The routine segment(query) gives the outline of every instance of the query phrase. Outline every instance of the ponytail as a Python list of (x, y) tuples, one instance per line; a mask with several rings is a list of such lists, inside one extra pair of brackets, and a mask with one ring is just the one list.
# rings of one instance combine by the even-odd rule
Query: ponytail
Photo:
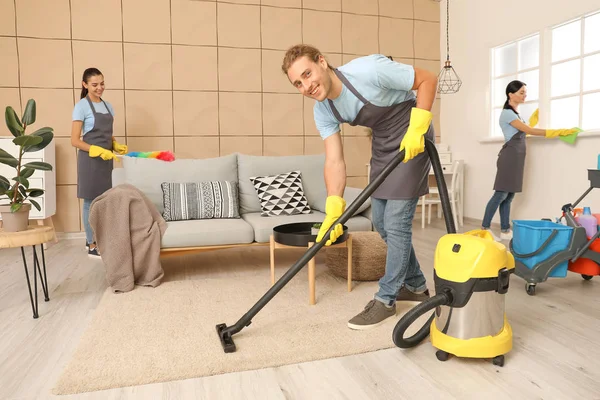
[(103, 75), (97, 68), (89, 68), (84, 71), (82, 79), (82, 87), (81, 92), (80, 99), (82, 99), (86, 97), (88, 93), (88, 89), (84, 87), (83, 82), (87, 83), (90, 78), (94, 76)]
[(520, 114), (509, 104), (509, 100), (510, 100), (509, 94), (514, 93), (515, 93), (520, 90), (523, 86), (527, 86), (526, 85), (525, 83), (518, 80), (512, 80), (507, 86), (505, 92), (506, 96), (506, 100), (503, 106), (503, 109), (509, 109), (516, 113), (518, 115)]
[(509, 104), (509, 98), (507, 95), (507, 98), (504, 104), (503, 109), (509, 109), (516, 113), (518, 116), (518, 112)]

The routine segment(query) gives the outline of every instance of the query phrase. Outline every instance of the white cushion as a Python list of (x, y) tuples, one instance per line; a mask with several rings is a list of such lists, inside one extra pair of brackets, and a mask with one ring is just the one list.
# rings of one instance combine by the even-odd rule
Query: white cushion
[(234, 244), (246, 244), (254, 242), (254, 231), (252, 227), (242, 219), (213, 219), (181, 221), (167, 222), (167, 229), (162, 238), (161, 248), (170, 248), (225, 245)]
[[(311, 214), (301, 214), (290, 216), (262, 217), (260, 212), (254, 213), (243, 214), (242, 217), (254, 229), (255, 241), (261, 243), (269, 242), (274, 227), (279, 225), (291, 223), (308, 222), (319, 223), (323, 222), (325, 214), (315, 211)], [(370, 220), (362, 216), (356, 216), (350, 218), (344, 225), (348, 227), (348, 232), (363, 231), (372, 231), (372, 224)]]
[(324, 154), (316, 155), (284, 156), (255, 156), (240, 154), (238, 156), (238, 168), (240, 199), (240, 213), (257, 212), (261, 211), (260, 203), (250, 177), (257, 176), (274, 175), (296, 170), (302, 172), (302, 178), (304, 193), (311, 208), (315, 208), (319, 204), (324, 204), (327, 195), (324, 177), (324, 163), (325, 159)]

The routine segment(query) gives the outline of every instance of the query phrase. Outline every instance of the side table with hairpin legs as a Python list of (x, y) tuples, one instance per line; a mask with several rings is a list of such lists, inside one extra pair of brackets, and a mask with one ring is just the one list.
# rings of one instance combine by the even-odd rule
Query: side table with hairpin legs
[[(306, 247), (307, 250), (315, 244), (317, 235), (311, 234), (311, 228), (315, 222), (303, 222), (280, 225), (273, 228), (273, 233), (270, 237), (270, 255), (271, 277), (271, 284), (275, 285), (275, 249), (294, 247)], [(352, 291), (352, 235), (348, 232), (348, 228), (344, 225), (342, 234), (330, 247), (343, 247), (347, 248), (348, 254), (348, 292)], [(309, 299), (309, 304), (312, 305), (316, 304), (315, 286), (316, 276), (316, 269), (315, 256), (308, 263)]]
[[(0, 228), (0, 249), (5, 248), (15, 248), (20, 247), (29, 293), (34, 319), (39, 318), (38, 307), (38, 290), (37, 286), (38, 274), (44, 295), (44, 300), (49, 302), (48, 284), (47, 279), (45, 257), (43, 244), (53, 240), (55, 236), (54, 228), (49, 226), (40, 226), (30, 225), (27, 230), (16, 232), (7, 232)], [(31, 285), (25, 253), (25, 247), (32, 246), (32, 256), (34, 289), (32, 293)], [(41, 266), (36, 247), (38, 245), (41, 253)]]

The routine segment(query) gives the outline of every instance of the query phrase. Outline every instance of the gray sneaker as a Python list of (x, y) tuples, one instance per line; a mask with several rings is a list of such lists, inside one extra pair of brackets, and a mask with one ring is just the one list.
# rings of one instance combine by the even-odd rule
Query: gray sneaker
[(421, 302), (430, 298), (430, 295), (428, 289), (421, 293), (414, 293), (409, 290), (403, 285), (396, 297), (396, 301), (411, 302)]
[(376, 300), (371, 300), (365, 307), (363, 311), (357, 315), (348, 322), (349, 329), (362, 330), (373, 328), (380, 325), (388, 318), (396, 315), (396, 308), (395, 304), (389, 308), (381, 302)]

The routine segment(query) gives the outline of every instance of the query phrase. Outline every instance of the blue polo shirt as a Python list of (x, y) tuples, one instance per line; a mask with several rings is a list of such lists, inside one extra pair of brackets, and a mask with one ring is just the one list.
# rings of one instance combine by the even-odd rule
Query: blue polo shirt
[[(399, 63), (391, 60), (386, 56), (379, 54), (375, 54), (355, 59), (340, 67), (338, 69), (356, 89), (362, 96), (376, 106), (384, 107), (398, 104), (411, 99), (416, 99), (412, 88), (414, 84), (415, 74), (413, 66)], [(316, 102), (314, 106), (314, 118), (316, 126), (322, 138), (324, 139), (340, 131), (340, 124), (332, 112), (327, 99), (322, 102)], [(341, 94), (333, 102), (341, 117), (347, 121), (354, 121), (364, 104), (343, 84)]]

